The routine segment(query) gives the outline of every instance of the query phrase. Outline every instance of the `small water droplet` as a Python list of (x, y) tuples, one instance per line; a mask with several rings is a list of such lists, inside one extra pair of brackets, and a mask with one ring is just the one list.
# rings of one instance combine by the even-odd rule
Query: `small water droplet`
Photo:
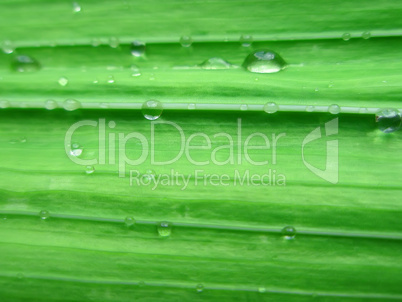
[(91, 174), (95, 172), (95, 170), (94, 166), (90, 165), (89, 165), (85, 167), (85, 170), (86, 174)]
[(243, 63), (243, 67), (247, 70), (251, 72), (258, 73), (274, 73), (278, 72), (286, 67), (286, 63), (280, 55), (273, 51), (269, 50), (259, 50), (248, 55)]
[(221, 58), (217, 57), (213, 57), (201, 63), (199, 66), (204, 69), (227, 69), (232, 68), (232, 64), (226, 61)]
[(99, 107), (103, 109), (105, 109), (109, 108), (109, 107), (108, 103), (100, 103)]
[(98, 78), (97, 80), (96, 78), (93, 82), (94, 84), (98, 84), (99, 82)]
[(351, 34), (349, 33), (345, 33), (342, 35), (342, 39), (345, 41), (346, 41), (350, 40), (351, 36)]
[(133, 77), (136, 77), (141, 75), (141, 73), (139, 67), (136, 65), (131, 65), (130, 69)]
[(144, 55), (145, 53), (146, 47), (145, 43), (138, 41), (133, 41), (131, 44), (130, 50), (132, 55), (136, 57), (140, 57)]
[(50, 215), (49, 211), (45, 210), (41, 210), (39, 213), (40, 218), (43, 220), (47, 219), (51, 216)]
[(39, 70), (40, 69), (40, 65), (38, 61), (31, 57), (26, 55), (20, 55), (16, 57), (15, 58), (12, 64), (12, 68), (14, 71), (21, 72), (34, 72)]
[(101, 45), (101, 40), (97, 38), (93, 38), (91, 42), (92, 46), (95, 47), (99, 47), (97, 46)]
[(371, 37), (371, 33), (367, 31), (362, 33), (362, 38), (365, 39), (369, 39)]
[(79, 3), (75, 2), (73, 2), (73, 12), (76, 13), (81, 12), (81, 5), (80, 7)]
[(120, 43), (118, 38), (116, 37), (111, 37), (109, 40), (109, 45), (111, 48), (115, 48), (119, 47), (119, 45)]
[(240, 110), (242, 111), (246, 111), (248, 108), (249, 107), (245, 104), (241, 104), (243, 105), (240, 105)]
[(159, 222), (157, 226), (157, 229), (159, 236), (164, 237), (168, 237), (170, 236), (172, 231), (172, 227), (170, 223), (165, 221), (163, 222)]
[(197, 284), (196, 287), (196, 291), (199, 293), (203, 292), (204, 288), (204, 285), (202, 284)]
[(6, 100), (1, 100), (0, 103), (0, 108), (3, 109), (10, 107), (10, 103)]
[(68, 84), (68, 79), (65, 77), (60, 77), (58, 81), (59, 84), (64, 87), (65, 86)]
[(136, 221), (134, 218), (135, 217), (129, 216), (125, 218), (125, 223), (126, 227), (130, 228), (131, 227), (135, 225)]
[(191, 46), (193, 42), (191, 37), (189, 36), (183, 36), (180, 38), (180, 42), (181, 46), (185, 47), (189, 47)]
[(307, 106), (306, 109), (307, 112), (313, 112), (315, 109), (315, 107), (310, 105), (311, 106)]
[(258, 290), (259, 293), (264, 293), (268, 290), (264, 287), (259, 287)]
[(115, 80), (113, 76), (111, 75), (109, 75), (108, 78), (107, 82), (110, 84), (116, 83), (115, 82)]
[(334, 114), (339, 114), (341, 110), (341, 109), (337, 104), (333, 104), (329, 106), (328, 109), (329, 113)]
[(20, 139), (20, 143), (26, 143), (27, 141), (26, 137), (24, 137)]
[(74, 143), (71, 145), (70, 154), (73, 156), (77, 157), (81, 155), (83, 151), (83, 149), (78, 143)]
[(154, 179), (156, 174), (154, 170), (150, 169), (148, 169), (143, 176), (145, 180), (150, 181)]
[(63, 102), (63, 108), (68, 111), (73, 111), (80, 108), (81, 106), (81, 104), (77, 101), (73, 99), (68, 99)]
[(264, 105), (264, 110), (266, 113), (270, 113), (271, 114), (277, 112), (278, 110), (279, 109), (277, 104), (273, 102), (269, 102)]
[(290, 240), (290, 239), (294, 239), (296, 235), (296, 229), (292, 226), (287, 226), (282, 229), (282, 235), (283, 235), (285, 239)]
[(188, 108), (189, 110), (193, 110), (196, 109), (196, 104), (190, 103), (189, 105), (188, 103)]
[(240, 38), (241, 45), (244, 47), (248, 47), (251, 46), (253, 39), (251, 35), (242, 35)]
[(397, 109), (389, 108), (379, 110), (376, 114), (375, 119), (378, 125), (378, 127), (381, 131), (385, 133), (389, 133), (393, 132), (397, 130), (401, 127), (401, 114)]
[(7, 40), (6, 40), (4, 41), (3, 41), (2, 45), (2, 49), (4, 53), (9, 54), (13, 53), (15, 49), (15, 48), (11, 41)]
[(49, 99), (50, 100), (45, 101), (45, 108), (48, 110), (52, 110), (58, 107), (57, 102), (53, 100)]
[(161, 115), (163, 111), (163, 108), (162, 103), (156, 100), (150, 100), (145, 102), (144, 102), (142, 106), (142, 113), (146, 119), (150, 120), (154, 120), (158, 119)]
[(359, 113), (362, 114), (364, 114), (368, 112), (368, 109), (363, 107), (359, 109)]

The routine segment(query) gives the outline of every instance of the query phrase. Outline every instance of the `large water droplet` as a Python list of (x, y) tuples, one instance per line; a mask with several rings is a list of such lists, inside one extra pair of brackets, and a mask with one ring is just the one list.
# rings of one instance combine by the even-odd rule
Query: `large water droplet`
[(95, 172), (95, 170), (94, 166), (90, 165), (89, 165), (85, 167), (85, 170), (86, 174), (91, 174)]
[(251, 72), (258, 73), (274, 73), (278, 72), (286, 67), (286, 63), (282, 57), (274, 51), (268, 50), (259, 50), (248, 55), (243, 63), (243, 67), (247, 70)]
[(14, 71), (21, 72), (32, 72), (37, 71), (40, 69), (40, 65), (38, 61), (31, 57), (26, 55), (20, 55), (16, 57), (15, 58), (12, 64), (12, 68)]
[(73, 156), (77, 157), (81, 155), (83, 151), (83, 148), (77, 143), (73, 143), (71, 146), (70, 154)]
[(242, 35), (240, 38), (241, 45), (244, 47), (248, 47), (251, 46), (253, 39), (251, 35)]
[(159, 236), (164, 237), (168, 237), (170, 236), (172, 231), (172, 227), (170, 223), (165, 221), (163, 222), (159, 222), (157, 226), (157, 229)]
[(264, 111), (271, 114), (277, 112), (278, 110), (279, 109), (277, 104), (273, 102), (269, 102), (264, 105)]
[(65, 77), (60, 77), (58, 81), (59, 84), (64, 87), (65, 86), (68, 84), (68, 79)]
[(81, 7), (79, 3), (75, 2), (73, 2), (73, 12), (76, 13), (81, 12)]
[(125, 218), (125, 223), (126, 227), (130, 228), (131, 227), (135, 225), (136, 221), (134, 217), (130, 216), (129, 216)]
[(367, 31), (362, 33), (362, 38), (365, 39), (369, 39), (371, 37), (371, 33)]
[(50, 215), (49, 211), (45, 210), (41, 210), (39, 213), (39, 217), (43, 220), (47, 219), (51, 216)]
[(213, 57), (201, 63), (199, 66), (204, 69), (227, 69), (232, 68), (233, 65), (230, 63), (226, 61), (221, 58), (217, 57)]
[(401, 113), (396, 109), (389, 108), (385, 108), (378, 111), (375, 118), (378, 125), (378, 127), (381, 131), (385, 133), (389, 133), (393, 132), (397, 130), (401, 127)]
[(144, 55), (145, 53), (146, 47), (145, 43), (139, 41), (135, 41), (131, 43), (131, 45), (130, 50), (132, 55), (136, 57), (140, 57)]
[(182, 36), (180, 39), (180, 44), (184, 47), (189, 47), (191, 46), (193, 42), (191, 37), (189, 36)]
[(7, 40), (2, 43), (2, 49), (4, 53), (9, 54), (13, 53), (15, 49), (15, 48), (11, 41)]
[(329, 113), (334, 114), (339, 114), (341, 110), (339, 106), (337, 104), (333, 104), (329, 106), (328, 109)]
[(287, 226), (282, 229), (282, 235), (283, 235), (285, 239), (289, 240), (295, 238), (296, 234), (296, 229), (292, 226)]
[(45, 103), (45, 108), (48, 110), (52, 110), (56, 108), (58, 107), (56, 106), (58, 106), (56, 101), (52, 100), (47, 100)]
[(68, 99), (63, 102), (63, 108), (68, 111), (73, 111), (80, 108), (81, 106), (81, 104), (77, 101), (73, 99)]
[(203, 292), (204, 288), (204, 285), (202, 284), (197, 284), (196, 287), (196, 291), (199, 293)]
[(345, 41), (346, 41), (350, 40), (351, 36), (351, 34), (349, 33), (345, 33), (342, 35), (342, 39)]
[(141, 74), (139, 67), (136, 65), (131, 65), (130, 68), (133, 78), (134, 77), (140, 76)]
[(150, 100), (145, 102), (144, 102), (142, 106), (142, 113), (146, 119), (150, 120), (154, 120), (158, 119), (161, 115), (163, 111), (163, 108), (162, 103), (156, 100)]

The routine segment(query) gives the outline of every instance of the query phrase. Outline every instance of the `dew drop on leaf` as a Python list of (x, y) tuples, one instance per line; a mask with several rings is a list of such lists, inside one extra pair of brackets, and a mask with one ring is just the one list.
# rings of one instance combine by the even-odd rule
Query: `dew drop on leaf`
[(264, 105), (264, 111), (267, 113), (271, 114), (277, 112), (278, 110), (279, 109), (277, 104), (273, 102), (269, 102)]
[(49, 211), (45, 210), (41, 210), (39, 213), (40, 218), (43, 220), (47, 219), (51, 216), (50, 215)]
[(232, 67), (232, 64), (226, 61), (221, 58), (217, 57), (213, 57), (213, 58), (208, 59), (200, 64), (199, 66), (204, 69), (228, 69)]
[(203, 292), (204, 288), (204, 285), (202, 284), (197, 284), (196, 287), (196, 291), (199, 293)]
[(401, 127), (401, 113), (396, 109), (389, 108), (385, 108), (377, 112), (375, 117), (378, 127), (381, 131), (385, 133), (389, 133), (393, 132), (397, 130)]
[(45, 108), (48, 110), (52, 110), (56, 108), (58, 107), (56, 106), (58, 106), (56, 101), (50, 99), (46, 101), (45, 102)]
[(290, 239), (294, 239), (296, 235), (296, 229), (292, 226), (287, 226), (282, 229), (282, 235), (283, 235), (285, 239), (290, 240)]
[(172, 227), (170, 223), (165, 221), (161, 222), (159, 222), (157, 226), (157, 229), (159, 236), (164, 237), (168, 237), (170, 236), (172, 231)]
[(82, 145), (81, 147), (78, 143), (73, 143), (71, 146), (70, 154), (73, 156), (77, 157), (81, 155), (83, 151)]
[(14, 71), (21, 72), (33, 72), (38, 71), (41, 67), (38, 61), (31, 57), (26, 55), (20, 55), (16, 57), (12, 63), (12, 68)]
[(240, 38), (240, 42), (243, 47), (250, 47), (252, 43), (253, 39), (251, 35), (242, 35)]
[(369, 39), (371, 37), (371, 33), (367, 31), (362, 33), (362, 38), (365, 39)]
[(136, 222), (137, 221), (133, 218), (135, 217), (129, 216), (125, 218), (125, 224), (128, 228), (134, 226)]
[(95, 170), (94, 166), (90, 165), (89, 165), (85, 167), (85, 170), (86, 174), (91, 174), (95, 172)]
[(11, 41), (7, 40), (6, 40), (4, 41), (3, 41), (2, 45), (2, 49), (4, 53), (9, 54), (13, 53), (15, 49), (15, 48)]
[(351, 36), (351, 34), (349, 33), (345, 33), (342, 35), (342, 39), (345, 41), (346, 41), (350, 40)]
[(65, 77), (60, 77), (58, 81), (59, 84), (64, 87), (65, 86), (68, 84), (68, 79)]
[(161, 115), (163, 111), (163, 108), (162, 103), (156, 100), (149, 100), (145, 102), (144, 102), (141, 109), (143, 115), (146, 119), (150, 120), (154, 120), (158, 119)]
[(247, 70), (251, 72), (258, 73), (275, 73), (280, 71), (285, 68), (287, 64), (281, 56), (275, 52), (270, 50), (259, 50), (252, 53), (247, 56), (243, 63), (243, 67)]
[(189, 36), (183, 36), (180, 38), (180, 42), (181, 46), (185, 47), (189, 47), (191, 46), (193, 42), (191, 37)]
[(146, 47), (145, 43), (144, 43), (140, 41), (133, 41), (131, 44), (130, 48), (131, 54), (135, 57), (140, 57), (144, 55), (145, 53)]
[(339, 106), (337, 104), (333, 104), (328, 107), (328, 112), (332, 114), (339, 114), (341, 110)]
[(73, 99), (68, 99), (63, 102), (63, 108), (68, 111), (73, 111), (80, 108), (81, 106), (81, 104), (77, 101)]

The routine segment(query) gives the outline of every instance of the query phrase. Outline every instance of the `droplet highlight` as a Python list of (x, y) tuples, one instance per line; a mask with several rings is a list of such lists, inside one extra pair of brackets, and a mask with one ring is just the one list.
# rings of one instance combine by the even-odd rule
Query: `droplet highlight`
[(273, 102), (269, 102), (264, 105), (264, 111), (267, 113), (271, 114), (277, 112), (279, 108), (277, 104)]
[(2, 49), (4, 53), (9, 54), (13, 53), (15, 49), (15, 48), (12, 42), (8, 40), (4, 40), (6, 41), (3, 41), (2, 45)]
[(349, 41), (351, 37), (351, 34), (349, 33), (345, 33), (342, 35), (342, 39), (345, 41)]
[(196, 290), (199, 294), (200, 293), (204, 291), (204, 285), (202, 284), (197, 284), (196, 286)]
[(251, 35), (242, 35), (240, 38), (240, 42), (243, 47), (250, 47), (253, 41), (253, 39)]
[(182, 47), (190, 47), (192, 45), (193, 41), (191, 37), (189, 36), (182, 36), (180, 39), (180, 43)]
[(51, 216), (50, 215), (49, 211), (45, 210), (41, 210), (39, 213), (39, 217), (43, 220), (47, 219)]
[(96, 171), (95, 170), (94, 166), (90, 165), (89, 165), (85, 167), (85, 173), (88, 174), (92, 174)]
[(131, 227), (135, 225), (136, 221), (134, 218), (135, 217), (129, 216), (125, 218), (125, 223), (126, 227), (130, 228)]
[(12, 64), (12, 68), (14, 71), (21, 72), (33, 72), (38, 71), (41, 67), (38, 61), (31, 57), (26, 55), (20, 55), (16, 57), (15, 58)]
[(337, 104), (333, 104), (328, 107), (328, 112), (332, 114), (339, 114), (341, 110), (339, 106)]
[(145, 102), (144, 102), (141, 109), (143, 115), (146, 119), (150, 120), (154, 120), (158, 119), (161, 115), (163, 111), (163, 108), (162, 103), (156, 100), (149, 100)]
[(243, 63), (243, 67), (247, 70), (254, 73), (275, 73), (280, 71), (284, 69), (287, 64), (281, 56), (275, 52), (270, 50), (259, 50), (248, 55)]
[(58, 106), (56, 101), (52, 100), (47, 100), (45, 103), (45, 108), (48, 110), (52, 110), (57, 108)]
[(369, 39), (371, 37), (371, 33), (367, 31), (362, 33), (362, 38), (365, 39)]
[(132, 65), (130, 66), (131, 74), (133, 77), (137, 77), (141, 75), (141, 73), (139, 67), (136, 65)]
[(138, 41), (133, 41), (131, 44), (130, 48), (131, 54), (135, 57), (140, 57), (144, 55), (146, 50), (146, 46), (145, 43)]
[(64, 87), (65, 86), (68, 84), (68, 79), (65, 77), (60, 77), (58, 81), (59, 85)]
[(63, 108), (68, 111), (73, 111), (79, 109), (81, 106), (81, 104), (77, 101), (73, 99), (68, 99), (63, 102)]
[(285, 239), (290, 240), (295, 238), (296, 234), (296, 229), (292, 226), (287, 226), (282, 229), (282, 235), (283, 235)]
[(228, 62), (221, 58), (217, 57), (213, 57), (213, 58), (208, 59), (200, 64), (199, 67), (201, 67), (203, 69), (227, 69), (232, 68), (232, 64)]

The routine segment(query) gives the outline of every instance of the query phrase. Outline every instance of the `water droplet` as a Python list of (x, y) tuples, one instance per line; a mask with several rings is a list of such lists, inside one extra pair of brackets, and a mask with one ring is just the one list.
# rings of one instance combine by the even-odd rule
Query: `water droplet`
[(139, 41), (135, 41), (131, 43), (131, 45), (130, 50), (132, 55), (136, 57), (140, 57), (144, 55), (145, 53), (146, 47), (145, 43)]
[(221, 58), (217, 57), (213, 57), (201, 63), (199, 66), (204, 69), (228, 69), (232, 67), (232, 66), (233, 65), (226, 61)]
[(367, 31), (362, 33), (362, 38), (365, 39), (369, 39), (371, 37), (371, 33)]
[(70, 154), (77, 157), (81, 155), (83, 151), (83, 148), (77, 143), (73, 143), (71, 146)]
[(259, 293), (264, 293), (268, 290), (264, 287), (259, 287), (258, 290)]
[(277, 112), (278, 110), (279, 109), (277, 104), (273, 102), (269, 102), (264, 105), (264, 110), (266, 113), (270, 113), (271, 114)]
[(75, 2), (73, 2), (73, 12), (76, 13), (81, 12), (81, 5), (80, 7), (79, 3)]
[(385, 133), (389, 133), (393, 132), (397, 130), (401, 127), (401, 113), (396, 109), (389, 108), (385, 108), (377, 112), (375, 118), (378, 125), (378, 127), (381, 131)]
[(108, 103), (100, 103), (99, 107), (103, 109), (105, 109), (109, 108), (109, 107)]
[(65, 86), (68, 84), (68, 79), (65, 77), (60, 77), (60, 79), (58, 81), (59, 84), (64, 87)]
[(307, 112), (313, 112), (315, 109), (315, 107), (310, 105), (311, 106), (307, 106), (306, 109)]
[(120, 43), (118, 38), (116, 37), (111, 37), (109, 40), (109, 45), (111, 48), (115, 48), (119, 47), (119, 45)]
[(242, 111), (246, 111), (248, 108), (249, 107), (245, 104), (241, 104), (243, 105), (240, 105), (240, 110)]
[(2, 49), (4, 53), (9, 54), (13, 53), (15, 49), (15, 48), (11, 41), (7, 40), (5, 41), (3, 41), (2, 45)]
[(337, 104), (333, 104), (329, 106), (328, 109), (329, 113), (334, 114), (339, 114), (341, 110), (339, 106)]
[(3, 109), (10, 107), (10, 103), (6, 100), (1, 100), (0, 103), (0, 108)]
[(283, 235), (285, 239), (289, 240), (295, 238), (296, 234), (296, 229), (292, 226), (287, 226), (282, 229), (282, 235)]
[(14, 60), (12, 64), (12, 68), (14, 71), (21, 72), (32, 72), (37, 71), (40, 69), (40, 65), (38, 61), (31, 57), (26, 55), (18, 55)]
[(116, 83), (115, 82), (114, 77), (111, 75), (109, 75), (108, 78), (107, 82), (110, 84)]
[(96, 78), (93, 82), (94, 84), (98, 84), (99, 82), (98, 78), (97, 80)]
[(81, 104), (77, 101), (73, 99), (68, 99), (63, 102), (63, 108), (68, 111), (73, 111), (80, 108), (81, 106)]
[(56, 106), (58, 106), (56, 101), (50, 99), (50, 100), (45, 101), (45, 108), (48, 110), (52, 110), (56, 108), (58, 107)]
[(183, 36), (180, 38), (180, 42), (181, 46), (185, 47), (189, 47), (191, 46), (193, 42), (191, 37), (189, 36)]
[(148, 169), (143, 176), (146, 181), (150, 181), (154, 179), (156, 174), (154, 170), (150, 169)]
[(90, 165), (89, 165), (85, 167), (85, 170), (86, 174), (91, 174), (95, 172), (95, 170), (94, 166)]
[(351, 36), (351, 34), (349, 33), (345, 33), (342, 35), (342, 39), (345, 41), (346, 41), (350, 40)]
[(132, 76), (135, 77), (140, 76), (141, 74), (139, 67), (136, 65), (131, 65), (130, 69), (131, 69)]
[(156, 100), (150, 100), (145, 102), (144, 102), (142, 106), (142, 113), (146, 119), (150, 120), (154, 120), (158, 119), (161, 115), (163, 111), (163, 108), (162, 103)]
[(360, 108), (358, 112), (361, 114), (364, 114), (368, 112), (368, 109), (363, 107), (361, 108)]
[(188, 104), (188, 109), (190, 110), (192, 110), (196, 109), (196, 104), (190, 103), (192, 104)]
[(172, 227), (170, 223), (165, 221), (163, 222), (159, 222), (157, 226), (157, 229), (159, 236), (164, 237), (168, 237), (170, 236), (172, 231)]
[(196, 291), (199, 293), (203, 292), (204, 288), (204, 285), (202, 284), (197, 284), (196, 287)]
[(248, 47), (251, 46), (253, 39), (251, 35), (242, 35), (240, 38), (241, 45), (244, 47)]
[(273, 51), (269, 50), (259, 50), (248, 55), (243, 63), (243, 67), (247, 70), (251, 72), (258, 73), (274, 73), (278, 72), (286, 67), (286, 63), (280, 55)]
[(26, 143), (27, 141), (26, 137), (24, 137), (20, 139), (20, 143)]
[(49, 211), (45, 210), (43, 210), (39, 212), (39, 215), (42, 220), (48, 219), (50, 216), (50, 215)]
[(125, 218), (125, 223), (126, 227), (130, 228), (131, 227), (135, 225), (136, 221), (134, 218), (135, 217), (129, 216)]
[(98, 47), (101, 43), (100, 39), (96, 38), (93, 38), (91, 42), (92, 46), (94, 47)]

